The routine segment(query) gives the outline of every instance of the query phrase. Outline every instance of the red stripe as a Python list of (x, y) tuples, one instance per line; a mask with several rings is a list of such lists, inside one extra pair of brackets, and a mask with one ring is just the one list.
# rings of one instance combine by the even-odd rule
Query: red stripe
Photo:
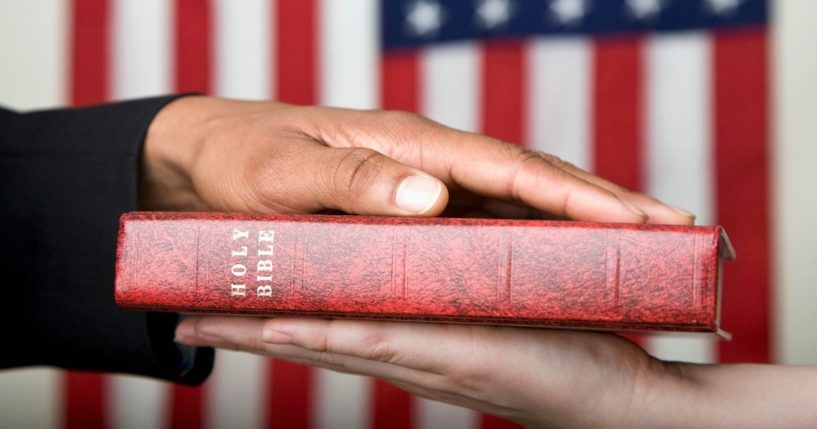
[(418, 112), (420, 104), (420, 77), (418, 57), (414, 50), (401, 51), (384, 53), (381, 62), (381, 106), (385, 109)]
[(211, 88), (211, 61), (212, 35), (211, 6), (209, 1), (193, 0), (175, 0), (175, 89), (180, 92), (209, 92)]
[(641, 89), (642, 75), (642, 60), (639, 40), (634, 38), (617, 38), (615, 39), (601, 39), (596, 42), (594, 70), (594, 107), (593, 116), (594, 172), (599, 175), (627, 188), (635, 190), (641, 189), (643, 184), (641, 170), (643, 102)]
[(281, 429), (305, 429), (313, 426), (311, 411), (313, 377), (314, 371), (306, 366), (281, 360), (270, 360), (271, 369), (268, 382), (268, 396), (269, 404), (267, 408), (268, 424), (270, 428)]
[(106, 398), (108, 392), (106, 380), (101, 374), (72, 371), (66, 373), (63, 384), (64, 392), (64, 428), (69, 429), (99, 429), (107, 427), (107, 420), (106, 416), (107, 402)]
[(199, 387), (193, 388), (177, 385), (173, 386), (171, 397), (170, 418), (170, 427), (177, 429), (198, 429), (204, 427), (203, 405), (207, 384)]
[(109, 7), (107, 0), (73, 0), (71, 42), (71, 56), (69, 94), (70, 103), (75, 106), (99, 103), (106, 101), (108, 97), (108, 61)]
[(318, 63), (317, 58), (318, 52), (319, 29), (316, 22), (317, 18), (317, 11), (316, 0), (278, 0), (277, 6), (275, 27), (277, 31), (276, 44), (277, 69), (275, 87), (275, 93), (278, 99), (286, 102), (300, 104), (315, 104), (318, 99)]
[(481, 121), (483, 133), (508, 142), (519, 144), (523, 144), (526, 116), (523, 112), (526, 103), (525, 90), (526, 76), (525, 72), (526, 68), (523, 44), (515, 41), (511, 42), (485, 42), (482, 57), (482, 102)]
[(502, 419), (502, 418), (487, 414), (481, 414), (481, 427), (485, 429), (521, 429), (522, 426), (508, 420)]
[[(69, 93), (68, 97), (72, 106), (79, 106), (104, 102), (108, 97), (108, 65), (109, 5), (106, 0), (73, 0), (71, 16)], [(106, 411), (107, 381), (100, 373), (68, 372), (63, 379), (63, 390), (64, 398), (63, 407), (64, 427), (69, 429), (78, 428), (103, 428), (107, 426)]]
[(382, 380), (375, 380), (373, 387), (373, 396), (371, 428), (376, 429), (412, 429), (414, 426), (414, 401), (409, 393)]
[(717, 219), (726, 229), (737, 250), (738, 259), (724, 267), (725, 281), (722, 318), (726, 327), (734, 336), (731, 342), (719, 342), (720, 361), (725, 362), (768, 362), (770, 358), (769, 343), (770, 316), (769, 312), (770, 270), (769, 188), (768, 97), (768, 50), (766, 33), (762, 30), (748, 30), (739, 32), (725, 32), (714, 37), (714, 131), (716, 170)]
[[(640, 39), (634, 38), (601, 38), (596, 41), (594, 53), (593, 112), (592, 124), (593, 146), (593, 172), (598, 175), (632, 190), (641, 191), (644, 187), (642, 168), (643, 138), (643, 120), (644, 116), (642, 87), (643, 77), (642, 49)], [(644, 337), (634, 333), (622, 333), (621, 335), (644, 347)]]
[[(525, 144), (526, 115), (524, 107), (526, 103), (526, 60), (524, 46), (521, 42), (494, 41), (483, 44), (482, 67), (482, 94), (481, 127), (483, 133), (510, 143)], [(492, 415), (481, 414), (481, 425), (482, 429), (510, 429), (521, 428), (517, 424)]]
[[(299, 104), (316, 104), (318, 100), (318, 64), (317, 60), (319, 35), (316, 21), (318, 16), (316, 0), (277, 0), (274, 25), (275, 31), (275, 61), (276, 67), (274, 87), (277, 100)], [(313, 384), (314, 371), (308, 367), (280, 360), (271, 360), (268, 384), (268, 421), (270, 427), (281, 428), (308, 428), (313, 426), (312, 418)]]
[[(417, 53), (412, 50), (383, 53), (381, 64), (381, 107), (385, 109), (418, 112), (420, 104), (420, 80), (419, 61)], [(373, 392), (371, 411), (371, 427), (375, 429), (410, 429), (414, 427), (414, 400), (410, 394), (382, 380), (375, 380), (373, 386)]]

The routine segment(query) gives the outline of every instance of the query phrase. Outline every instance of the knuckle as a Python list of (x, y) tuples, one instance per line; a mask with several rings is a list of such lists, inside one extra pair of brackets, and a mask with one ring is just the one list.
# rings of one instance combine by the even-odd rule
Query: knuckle
[(263, 209), (267, 207), (273, 207), (277, 210), (285, 210), (279, 202), (288, 200), (289, 186), (281, 186), (281, 182), (288, 183), (285, 179), (290, 175), (290, 170), (285, 167), (287, 159), (291, 159), (295, 148), (279, 147), (274, 150), (269, 150), (260, 155), (249, 157), (246, 160), (242, 175), (234, 178), (235, 182), (229, 180), (220, 182), (218, 186), (240, 190), (232, 193), (238, 197), (242, 197), (246, 206), (254, 210)]
[(542, 168), (542, 159), (540, 154), (531, 150), (511, 146), (512, 150), (512, 157), (513, 163), (516, 167), (511, 172), (511, 176), (507, 182), (508, 184), (507, 195), (510, 195), (513, 200), (518, 201), (523, 200), (523, 179), (532, 172), (536, 176), (535, 170)]
[(316, 332), (317, 335), (314, 342), (314, 347), (310, 347), (311, 350), (321, 353), (329, 354), (333, 354), (338, 352), (343, 344), (339, 343), (340, 339), (343, 338), (344, 328), (341, 321), (335, 319), (327, 320), (327, 323), (324, 329), (321, 329)]
[(379, 123), (382, 124), (382, 137), (381, 142), (389, 142), (381, 146), (388, 155), (395, 159), (417, 158), (422, 159), (423, 146), (435, 140), (435, 133), (439, 132), (440, 126), (429, 119), (414, 113), (402, 111), (385, 111), (380, 113)]
[(549, 163), (556, 167), (561, 168), (566, 168), (573, 167), (573, 165), (566, 161), (555, 155), (543, 152), (534, 152), (539, 156)]
[(454, 390), (472, 397), (485, 398), (488, 394), (490, 389), (488, 380), (486, 380), (485, 371), (479, 371), (467, 367), (456, 370), (453, 370), (447, 377), (446, 383), (454, 387)]
[(394, 364), (399, 363), (398, 352), (390, 342), (386, 338), (381, 329), (370, 330), (362, 339), (361, 342), (364, 352), (364, 357), (371, 360)]
[(380, 175), (384, 167), (384, 156), (378, 152), (367, 148), (354, 148), (346, 150), (346, 153), (336, 164), (331, 175), (331, 184), (330, 188), (333, 195), (340, 195), (347, 194), (352, 196), (356, 196), (361, 194), (371, 187), (374, 182)]
[(336, 370), (341, 370), (346, 367), (344, 363), (341, 358), (337, 355), (329, 352), (318, 352), (315, 358), (315, 360), (321, 363), (326, 366)]
[(414, 126), (431, 122), (430, 120), (418, 114), (410, 112), (396, 110), (394, 111), (385, 111), (381, 112), (381, 120), (387, 124), (399, 126)]

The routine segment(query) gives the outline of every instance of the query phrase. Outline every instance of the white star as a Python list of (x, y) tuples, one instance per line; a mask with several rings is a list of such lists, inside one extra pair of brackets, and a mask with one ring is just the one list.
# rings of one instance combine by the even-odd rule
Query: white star
[(549, 5), (550, 7), (551, 14), (560, 25), (573, 25), (580, 21), (582, 21), (587, 12), (588, 6), (586, 0), (551, 0)]
[(660, 15), (664, 2), (661, 0), (627, 0), (627, 5), (630, 13), (639, 21), (645, 21), (654, 19)]
[(408, 6), (406, 19), (410, 30), (414, 35), (422, 37), (431, 36), (437, 33), (441, 27), (444, 16), (444, 11), (437, 1), (427, 0), (418, 0)]
[(492, 29), (507, 24), (511, 17), (512, 13), (512, 5), (510, 0), (479, 0), (476, 10), (478, 25), (484, 29)]
[(714, 14), (720, 16), (724, 16), (729, 15), (735, 12), (740, 6), (743, 0), (708, 0), (707, 3), (708, 9)]

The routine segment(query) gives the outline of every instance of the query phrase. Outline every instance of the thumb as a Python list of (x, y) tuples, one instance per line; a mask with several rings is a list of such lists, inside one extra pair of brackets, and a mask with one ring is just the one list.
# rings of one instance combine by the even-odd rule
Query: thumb
[(376, 215), (414, 215), (431, 216), (439, 214), (445, 207), (448, 196), (446, 187), (441, 181), (424, 172), (408, 166), (368, 148), (326, 148), (322, 151), (326, 156), (318, 175), (318, 182), (323, 184), (318, 191), (317, 199), (324, 208), (338, 209), (350, 213)]
[(302, 201), (295, 204), (305, 209), (335, 209), (354, 214), (405, 216), (436, 216), (445, 208), (448, 198), (447, 189), (441, 181), (425, 172), (406, 165), (368, 148), (332, 148), (323, 146), (315, 149), (309, 162), (301, 165), (289, 178), (297, 191), (286, 193)]

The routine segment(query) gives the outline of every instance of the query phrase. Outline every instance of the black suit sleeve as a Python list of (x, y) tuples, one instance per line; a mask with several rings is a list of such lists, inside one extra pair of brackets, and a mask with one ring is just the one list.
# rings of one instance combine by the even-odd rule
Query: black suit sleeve
[(0, 318), (3, 340), (0, 368), (30, 365), (51, 365), (67, 368), (132, 373), (190, 384), (202, 383), (212, 369), (213, 349), (183, 349), (172, 342), (177, 315), (125, 311), (116, 306), (113, 299), (114, 254), (119, 214), (136, 209), (139, 155), (148, 125), (155, 114), (174, 97), (163, 97), (81, 109), (44, 111), (22, 114), (0, 109), (0, 292), (4, 303)]

